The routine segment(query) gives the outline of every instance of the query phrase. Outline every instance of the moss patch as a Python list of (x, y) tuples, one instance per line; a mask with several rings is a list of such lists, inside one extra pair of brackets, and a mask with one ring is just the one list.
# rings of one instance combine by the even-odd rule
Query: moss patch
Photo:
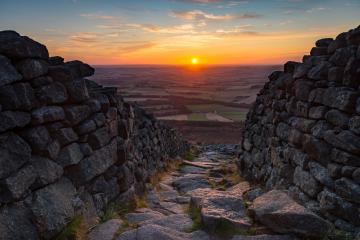
[(72, 219), (72, 220), (62, 231), (55, 239), (58, 240), (63, 240), (74, 239), (79, 240), (86, 239), (86, 234), (87, 230), (83, 220), (83, 217), (81, 216), (77, 216)]
[(203, 229), (203, 227), (201, 219), (201, 209), (196, 207), (191, 204), (190, 203), (187, 209), (186, 208), (186, 213), (189, 214), (190, 218), (193, 220), (193, 224), (191, 228), (187, 231), (189, 232), (192, 232)]

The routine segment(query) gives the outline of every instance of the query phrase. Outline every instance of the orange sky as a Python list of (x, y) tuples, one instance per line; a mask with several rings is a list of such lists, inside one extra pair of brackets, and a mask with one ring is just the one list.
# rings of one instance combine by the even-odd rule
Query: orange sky
[(0, 9), (0, 25), (2, 29), (13, 29), (47, 45), (51, 55), (61, 55), (67, 60), (77, 59), (93, 64), (190, 64), (193, 57), (197, 57), (200, 64), (279, 64), (291, 60), (300, 60), (304, 54), (308, 54), (317, 39), (325, 37), (334, 37), (339, 33), (355, 27), (360, 23), (360, 2), (356, 0), (339, 1), (335, 0), (279, 0), (275, 1), (265, 0), (146, 0), (123, 1), (109, 0), (61, 0), (57, 1), (37, 0), (32, 1), (18, 0), (3, 0)]

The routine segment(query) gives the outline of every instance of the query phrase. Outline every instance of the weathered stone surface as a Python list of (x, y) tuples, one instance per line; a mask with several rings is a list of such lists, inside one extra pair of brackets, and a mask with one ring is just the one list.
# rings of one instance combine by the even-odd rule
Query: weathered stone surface
[(323, 104), (330, 107), (336, 108), (343, 111), (349, 112), (354, 111), (357, 99), (359, 94), (347, 88), (337, 88), (339, 87), (333, 88), (332, 87), (327, 89), (324, 93), (323, 98)]
[(84, 79), (76, 79), (73, 81), (65, 82), (65, 85), (69, 94), (70, 98), (70, 101), (74, 103), (80, 103), (89, 99), (89, 95), (87, 87)]
[(32, 222), (31, 216), (31, 212), (26, 208), (22, 202), (18, 202), (10, 205), (5, 206), (0, 209), (0, 230), (2, 239), (13, 240), (23, 239), (32, 240), (38, 240), (39, 238), (36, 228)]
[(50, 66), (48, 69), (48, 73), (51, 78), (55, 81), (62, 82), (70, 81), (74, 79), (73, 78), (69, 69), (65, 66), (59, 65), (61, 66)]
[(110, 140), (110, 136), (106, 127), (104, 127), (97, 130), (89, 135), (89, 142), (90, 146), (94, 149), (98, 149), (106, 145)]
[(37, 88), (48, 85), (52, 83), (53, 83), (53, 82), (52, 78), (47, 75), (46, 76), (42, 76), (35, 78), (30, 81), (30, 83), (33, 88)]
[(0, 180), (8, 176), (16, 171), (23, 165), (30, 160), (31, 154), (31, 149), (29, 145), (21, 138), (17, 135), (13, 133), (8, 133), (0, 135)]
[(3, 109), (6, 110), (31, 110), (36, 104), (34, 92), (29, 83), (18, 83), (11, 85), (7, 85), (0, 88), (0, 101)]
[(336, 193), (344, 197), (349, 201), (357, 203), (360, 203), (360, 185), (359, 185), (351, 180), (346, 178), (342, 178), (335, 181), (335, 189)]
[(73, 106), (70, 106), (65, 108), (66, 119), (70, 122), (70, 124), (74, 125), (78, 124), (89, 116), (90, 112), (90, 108), (86, 105), (77, 105)]
[(352, 117), (349, 121), (349, 129), (353, 132), (357, 134), (360, 134), (360, 116), (356, 116)]
[(61, 146), (67, 145), (74, 142), (78, 140), (78, 136), (77, 135), (72, 128), (62, 128), (58, 130), (54, 133), (55, 137), (59, 142)]
[(57, 182), (39, 190), (30, 198), (26, 200), (34, 216), (34, 219), (38, 228), (38, 232), (46, 239), (50, 239), (57, 235), (70, 221), (74, 216), (73, 200), (75, 199), (76, 190), (69, 180), (64, 177)]
[(0, 183), (1, 188), (3, 188), (2, 193), (0, 198), (0, 202), (5, 203), (11, 202), (11, 201), (19, 199), (25, 195), (29, 192), (29, 188), (34, 182), (36, 178), (36, 173), (32, 165), (26, 165), (6, 179)]
[(0, 87), (14, 82), (20, 81), (22, 78), (22, 77), (15, 68), (14, 68), (9, 59), (2, 55), (0, 55)]
[(329, 61), (337, 66), (345, 67), (351, 57), (354, 57), (356, 53), (356, 48), (352, 47), (347, 47), (345, 48), (341, 48), (336, 50), (335, 52), (329, 60)]
[(311, 175), (317, 180), (321, 183), (331, 188), (333, 187), (334, 182), (330, 175), (328, 170), (326, 168), (319, 164), (315, 162), (309, 162), (309, 167)]
[(348, 125), (349, 120), (349, 116), (348, 115), (337, 110), (333, 110), (335, 109), (328, 111), (325, 116), (325, 118), (327, 121), (335, 126), (341, 127), (342, 128), (346, 128)]
[(306, 236), (319, 237), (326, 236), (330, 229), (330, 224), (321, 218), (297, 203), (293, 200), (284, 192), (277, 190), (273, 190), (267, 193), (266, 193), (255, 199), (249, 210), (255, 217), (259, 221), (276, 232), (283, 233), (294, 233)]
[(35, 58), (48, 59), (49, 55), (46, 47), (43, 45), (25, 36), (21, 36), (17, 33), (13, 31), (0, 31), (0, 53), (5, 55), (11, 58), (19, 59), (28, 58)]
[(63, 168), (51, 160), (49, 159), (38, 156), (32, 156), (31, 161), (32, 166), (33, 166), (37, 176), (34, 186), (35, 188), (39, 188), (54, 182), (60, 178), (63, 174)]
[(68, 95), (65, 87), (59, 82), (54, 82), (54, 83), (47, 85), (46, 85), (42, 87), (37, 90), (36, 95), (40, 101), (45, 103), (48, 104), (57, 104), (65, 102), (68, 98)]
[(146, 225), (150, 224), (157, 225), (169, 228), (177, 231), (186, 232), (190, 230), (193, 224), (193, 222), (190, 217), (186, 214), (174, 214), (167, 216), (156, 219), (150, 219), (144, 222), (140, 223), (140, 225)]
[(331, 153), (331, 157), (330, 155), (332, 161), (346, 165), (353, 166), (360, 166), (360, 157), (351, 154), (340, 150), (335, 148), (334, 148)]
[(90, 240), (113, 240), (116, 235), (116, 234), (119, 229), (124, 224), (122, 220), (118, 219), (112, 219), (108, 221), (99, 225), (90, 232), (88, 237), (89, 239)]
[[(308, 155), (319, 162), (324, 163), (326, 163), (330, 160), (323, 156), (329, 156), (331, 151), (331, 145), (327, 144), (325, 141), (319, 140), (314, 137), (307, 135), (304, 139), (304, 141), (303, 148)], [(326, 133), (327, 132), (323, 133), (326, 134)]]
[(74, 79), (79, 78), (92, 76), (93, 75), (95, 70), (90, 66), (80, 61), (72, 61), (64, 63), (66, 64), (64, 65), (69, 68)]
[(81, 136), (82, 135), (90, 133), (96, 130), (97, 127), (95, 121), (92, 120), (92, 119), (88, 119), (84, 121), (75, 128), (77, 133)]
[(348, 130), (342, 131), (336, 135), (335, 131), (329, 130), (330, 131), (326, 131), (324, 135), (324, 139), (329, 143), (338, 148), (342, 149), (351, 153), (358, 154), (360, 153), (360, 137), (356, 136), (355, 134)]
[(359, 80), (360, 76), (360, 59), (357, 59), (354, 57), (350, 59), (346, 66), (344, 71), (343, 84), (347, 86), (353, 87), (357, 88), (360, 84)]
[(321, 191), (321, 187), (317, 181), (311, 176), (309, 172), (305, 171), (303, 171), (300, 167), (296, 167), (294, 174), (294, 180), (293, 178), (294, 183), (298, 186), (305, 192), (310, 196), (314, 197)]
[(328, 72), (330, 65), (328, 62), (323, 62), (319, 64), (310, 69), (310, 70), (307, 75), (308, 78), (315, 80), (319, 80), (326, 79), (328, 74)]
[(320, 56), (327, 55), (327, 47), (313, 47), (310, 54), (312, 55), (310, 56)]
[(35, 110), (31, 113), (32, 117), (32, 123), (37, 125), (40, 124), (62, 120), (66, 119), (65, 118), (65, 114), (63, 108), (58, 106), (46, 106)]
[(70, 169), (69, 168), (69, 173), (71, 178), (78, 183), (84, 183), (105, 172), (110, 166), (116, 162), (117, 158), (117, 147), (116, 140), (113, 140), (106, 146), (96, 151), (94, 151), (93, 155), (83, 159), (78, 165), (74, 166)]
[(323, 106), (314, 106), (316, 107), (311, 107), (309, 110), (309, 118), (316, 119), (323, 119), (327, 111), (327, 107)]
[(340, 83), (343, 81), (344, 69), (345, 68), (339, 67), (332, 67), (329, 69), (328, 76), (328, 81), (330, 81)]
[(48, 72), (48, 64), (46, 61), (38, 59), (26, 59), (21, 61), (16, 64), (16, 67), (23, 77), (23, 78), (27, 80), (31, 79), (44, 75)]
[(73, 143), (63, 148), (60, 152), (58, 156), (55, 160), (57, 163), (63, 167), (68, 167), (66, 166), (74, 165), (78, 163), (82, 160), (84, 156), (82, 152), (78, 143)]
[(181, 193), (185, 193), (192, 190), (199, 188), (209, 188), (211, 187), (210, 183), (206, 178), (206, 177), (202, 175), (192, 174), (188, 174), (177, 179), (173, 182), (173, 186)]
[(49, 58), (49, 63), (51, 66), (62, 65), (64, 62), (64, 58), (60, 56), (53, 56)]
[(30, 114), (26, 112), (10, 111), (3, 111), (5, 112), (0, 112), (0, 132), (4, 132), (4, 131), (12, 129), (18, 127), (23, 127), (30, 123), (31, 119), (31, 115)]
[(271, 235), (261, 234), (263, 235), (247, 236), (235, 236), (230, 240), (296, 240), (297, 238), (292, 236), (286, 235)]
[(334, 40), (331, 38), (325, 38), (317, 40), (315, 44), (316, 44), (316, 47), (328, 47)]
[(148, 220), (156, 220), (165, 217), (165, 215), (157, 211), (152, 210), (147, 208), (139, 208), (141, 209), (136, 209), (135, 212), (127, 214), (125, 216), (127, 220), (133, 223), (137, 223), (144, 222)]

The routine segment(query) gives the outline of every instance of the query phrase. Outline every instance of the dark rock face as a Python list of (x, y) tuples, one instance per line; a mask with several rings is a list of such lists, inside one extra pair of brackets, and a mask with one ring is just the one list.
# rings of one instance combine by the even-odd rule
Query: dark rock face
[[(253, 107), (248, 114), (243, 133), (243, 140), (238, 162), (241, 172), (248, 179), (259, 183), (264, 183), (269, 190), (274, 188), (287, 189), (296, 200), (310, 209), (319, 213), (337, 226), (352, 231), (360, 225), (360, 216), (358, 210), (360, 206), (359, 200), (360, 134), (360, 91), (359, 32), (359, 28), (338, 35), (335, 39), (322, 39), (316, 42), (316, 46), (311, 51), (310, 56), (304, 56), (302, 63), (293, 64), (285, 63), (284, 72), (275, 72), (269, 76), (269, 80), (259, 94)], [(275, 95), (278, 90), (284, 93), (279, 96)], [(289, 79), (294, 79), (294, 81), (284, 81), (284, 76)], [(262, 152), (267, 154), (258, 154)]]
[(95, 70), (90, 66), (79, 61), (66, 62), (60, 57), (49, 57), (46, 46), (12, 31), (0, 31), (0, 239), (54, 239), (75, 216), (83, 215), (86, 220), (93, 223), (104, 214), (107, 205), (114, 201), (126, 204), (133, 200), (135, 192), (144, 191), (146, 181), (157, 172), (166, 167), (170, 160), (184, 154), (188, 149), (188, 145), (177, 132), (162, 124), (143, 110), (124, 102), (121, 96), (117, 95), (115, 88), (104, 88), (100, 85), (84, 78), (93, 74)]

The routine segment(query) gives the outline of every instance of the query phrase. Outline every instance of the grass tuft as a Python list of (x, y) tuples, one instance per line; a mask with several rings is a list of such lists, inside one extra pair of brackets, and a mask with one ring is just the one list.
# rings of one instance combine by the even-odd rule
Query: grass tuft
[(186, 209), (186, 213), (189, 214), (189, 215), (193, 221), (193, 225), (192, 226), (188, 231), (188, 232), (192, 232), (203, 229), (203, 227), (201, 219), (201, 209), (196, 207), (192, 204), (189, 204), (188, 208)]
[(72, 219), (72, 220), (62, 231), (55, 239), (58, 240), (63, 240), (74, 239), (79, 240), (86, 239), (86, 234), (87, 230), (83, 220), (83, 217), (81, 216), (77, 216)]
[(135, 203), (131, 204), (124, 204), (110, 203), (107, 207), (104, 214), (101, 219), (101, 222), (105, 222), (112, 219), (122, 218), (125, 214), (129, 213), (135, 210), (136, 206)]

